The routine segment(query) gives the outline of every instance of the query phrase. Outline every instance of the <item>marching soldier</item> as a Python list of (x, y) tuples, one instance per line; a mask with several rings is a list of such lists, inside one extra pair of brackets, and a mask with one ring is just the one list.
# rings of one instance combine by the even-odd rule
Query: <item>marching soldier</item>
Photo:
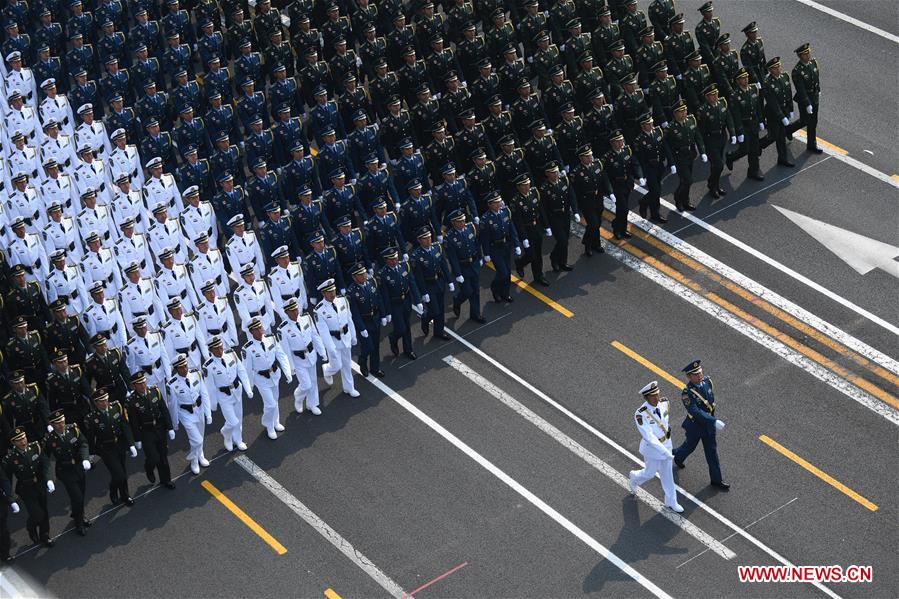
[[(465, 213), (459, 209), (448, 215), (450, 227), (445, 236), (445, 246), (448, 259), (455, 282), (459, 287), (453, 298), (453, 311), (457, 318), (460, 316), (462, 303), (469, 302), (469, 318), (480, 324), (486, 323), (486, 319), (481, 315), (479, 273), (483, 263), (477, 227), (472, 223), (466, 223)], [(390, 319), (390, 314), (386, 310), (382, 313)]]
[(571, 271), (572, 267), (568, 263), (568, 245), (572, 214), (576, 223), (581, 221), (578, 212), (578, 201), (566, 174), (561, 174), (558, 162), (550, 161), (544, 167), (545, 179), (539, 189), (539, 196), (549, 229), (555, 239), (555, 243), (550, 255), (551, 268), (555, 271)]
[[(136, 264), (139, 276), (148, 277), (153, 273), (153, 264), (150, 246), (144, 233), (135, 232), (135, 220), (128, 216), (120, 223), (120, 235), (113, 248), (119, 269), (124, 274), (131, 264)], [(127, 280), (123, 279), (123, 289), (128, 284)]]
[(165, 310), (151, 278), (141, 276), (140, 266), (138, 262), (133, 262), (124, 269), (126, 282), (118, 296), (123, 322), (133, 325), (134, 320), (143, 316), (155, 331), (165, 317)]
[(634, 177), (638, 178), (641, 187), (645, 185), (642, 168), (639, 162), (629, 146), (625, 144), (625, 137), (621, 131), (615, 131), (610, 139), (611, 148), (603, 157), (602, 161), (605, 166), (612, 189), (611, 197), (615, 203), (615, 216), (612, 223), (613, 236), (618, 240), (627, 239), (632, 236), (627, 230), (628, 222), (629, 198), (634, 186)]
[(259, 319), (263, 323), (266, 334), (271, 332), (275, 324), (274, 313), (274, 307), (269, 289), (264, 279), (257, 279), (252, 264), (245, 264), (240, 272), (242, 282), (238, 284), (234, 292), (233, 298), (240, 317), (242, 326), (246, 328), (253, 319)]
[(792, 72), (792, 80), (796, 91), (794, 98), (800, 110), (800, 118), (798, 124), (790, 125), (789, 132), (791, 133), (803, 126), (806, 128), (807, 142), (807, 151), (819, 154), (824, 151), (817, 146), (816, 130), (817, 126), (820, 94), (820, 73), (817, 59), (811, 57), (810, 43), (805, 43), (796, 49), (799, 60)]
[(759, 83), (750, 83), (750, 72), (744, 67), (738, 72), (729, 105), (740, 145), (737, 150), (726, 154), (725, 159), (728, 169), (732, 170), (734, 161), (746, 156), (749, 164), (748, 171), (748, 178), (760, 181), (765, 180), (759, 168), (759, 159), (761, 152), (759, 140), (759, 132), (765, 130), (762, 102), (761, 87)]
[(170, 413), (158, 387), (154, 385), (148, 386), (145, 371), (138, 371), (131, 376), (132, 390), (125, 401), (136, 449), (142, 449), (145, 456), (144, 469), (150, 482), (155, 484), (157, 471), (162, 485), (169, 489), (174, 489), (175, 485), (171, 478), (171, 474), (168, 458), (168, 442), (175, 439), (175, 432), (173, 428)]
[(159, 255), (160, 262), (154, 281), (159, 296), (163, 303), (177, 297), (189, 312), (193, 310), (198, 303), (196, 292), (192, 284), (185, 263), (176, 263), (174, 253), (168, 248)]
[(42, 385), (49, 366), (49, 362), (46, 351), (41, 342), (41, 337), (38, 331), (29, 331), (27, 321), (22, 315), (12, 322), (13, 335), (6, 343), (4, 352), (9, 370), (22, 370), (27, 377), (29, 381), (33, 381)]
[(682, 392), (682, 401), (687, 413), (682, 425), (686, 434), (685, 440), (673, 453), (674, 464), (679, 468), (685, 468), (684, 460), (693, 452), (700, 441), (702, 442), (711, 480), (711, 485), (723, 491), (729, 491), (730, 485), (723, 481), (717, 451), (716, 433), (725, 428), (725, 423), (715, 417), (715, 400), (714, 385), (710, 377), (704, 376), (700, 360), (695, 360), (681, 370), (687, 374), (688, 382)]
[(194, 289), (200, 291), (207, 281), (212, 280), (217, 294), (221, 296), (227, 296), (229, 291), (229, 280), (225, 270), (224, 259), (220, 250), (216, 247), (210, 247), (209, 238), (205, 233), (201, 233), (193, 240), (196, 251), (187, 266)]
[(198, 325), (203, 332), (205, 339), (211, 339), (218, 336), (231, 347), (237, 347), (237, 329), (235, 323), (233, 311), (228, 301), (228, 295), (221, 296), (217, 294), (215, 280), (209, 280), (200, 287), (202, 298), (195, 313)]
[[(51, 458), (55, 461), (55, 474), (57, 479), (62, 482), (69, 498), (71, 515), (75, 525), (76, 534), (86, 536), (86, 527), (92, 526), (90, 520), (85, 519), (84, 506), (86, 482), (85, 473), (91, 469), (88, 444), (77, 423), (66, 423), (66, 416), (64, 410), (58, 410), (53, 413), (50, 422), (52, 429), (44, 440), (43, 457), (48, 463)], [(49, 482), (49, 467), (47, 467), (47, 479)]]
[(365, 264), (361, 262), (351, 269), (352, 282), (349, 287), (347, 292), (354, 323), (358, 336), (361, 336), (359, 357), (360, 371), (363, 377), (367, 377), (370, 373), (382, 379), (385, 375), (380, 366), (380, 352), (381, 328), (387, 325), (388, 321), (387, 314), (380, 291), (375, 280), (369, 278), (368, 271)]
[(421, 327), (425, 336), (429, 334), (430, 323), (434, 325), (434, 337), (447, 341), (452, 338), (444, 331), (445, 296), (446, 288), (451, 292), (455, 292), (455, 286), (451, 278), (443, 246), (440, 242), (433, 243), (431, 229), (426, 226), (419, 229), (417, 233), (417, 240), (420, 245), (410, 252), (410, 260), (418, 289), (421, 293), (421, 302), (425, 308), (421, 316)]
[(21, 216), (11, 222), (11, 228), (14, 236), (8, 247), (8, 262), (12, 267), (20, 266), (29, 283), (36, 283), (40, 289), (46, 279), (49, 269), (49, 265), (44, 248), (37, 234), (26, 230), (26, 222)]
[(296, 300), (299, 306), (305, 309), (307, 301), (305, 281), (300, 259), (291, 260), (288, 246), (282, 245), (275, 250), (272, 254), (275, 264), (268, 276), (268, 284), (273, 304), (282, 321), (285, 317), (284, 307), (286, 303), (292, 299)]
[(516, 257), (520, 257), (522, 253), (521, 245), (515, 225), (511, 217), (510, 209), (503, 204), (500, 194), (495, 191), (487, 200), (487, 210), (481, 217), (481, 228), (480, 239), (482, 246), (484, 262), (493, 262), (496, 274), (491, 284), (491, 289), (494, 301), (510, 303), (514, 301), (511, 295), (511, 256), (513, 248)]
[(107, 347), (106, 337), (101, 334), (96, 334), (90, 339), (94, 351), (85, 359), (84, 368), (88, 378), (93, 384), (95, 389), (103, 389), (109, 392), (113, 401), (118, 402), (124, 400), (127, 392), (127, 382), (129, 375), (124, 357), (120, 349)]
[(289, 299), (284, 306), (285, 318), (279, 326), (280, 344), (297, 380), (297, 386), (294, 392), (294, 406), (297, 413), (303, 413), (304, 405), (315, 415), (320, 416), (318, 384), (316, 370), (316, 364), (320, 355), (323, 360), (328, 356), (316, 326), (312, 313), (301, 313), (297, 299)]
[(253, 399), (253, 390), (246, 369), (233, 348), (225, 349), (221, 337), (215, 336), (208, 342), (209, 357), (204, 363), (205, 381), (213, 409), (217, 406), (220, 410), (224, 419), (224, 424), (220, 431), (223, 437), (224, 448), (228, 451), (233, 451), (235, 446), (241, 451), (246, 451), (247, 447), (242, 438), (243, 411), (242, 394), (246, 391), (248, 399)]
[(714, 55), (713, 49), (720, 35), (721, 24), (719, 18), (713, 15), (714, 10), (711, 0), (704, 3), (698, 10), (702, 15), (702, 19), (696, 26), (695, 30), (697, 42), (703, 58), (706, 63), (711, 63)]
[(85, 433), (92, 453), (99, 456), (110, 473), (109, 491), (110, 500), (114, 506), (121, 501), (128, 506), (133, 506), (134, 502), (128, 489), (127, 468), (125, 461), (126, 452), (134, 459), (137, 455), (127, 413), (119, 400), (110, 401), (109, 393), (104, 389), (98, 388), (93, 395), (95, 409), (85, 417)]
[(195, 250), (193, 242), (201, 233), (206, 235), (213, 245), (217, 245), (217, 223), (213, 207), (208, 200), (200, 201), (200, 189), (196, 186), (190, 186), (184, 192), (183, 197), (186, 201), (186, 206), (179, 216), (182, 234), (186, 239), (191, 250)]
[[(40, 543), (51, 549), (55, 544), (49, 535), (49, 516), (47, 506), (47, 493), (55, 492), (55, 486), (49, 475), (50, 462), (42, 452), (40, 443), (36, 441), (29, 442), (26, 430), (17, 427), (10, 440), (12, 446), (9, 451), (0, 461), (6, 480), (15, 481), (15, 492), (28, 514), (26, 525), (30, 539), (35, 543)], [(18, 507), (16, 503), (11, 504)]]
[(682, 74), (687, 69), (686, 56), (696, 50), (692, 36), (690, 32), (684, 30), (684, 26), (685, 20), (683, 14), (678, 14), (669, 19), (670, 33), (664, 40), (664, 44), (669, 68), (672, 74), (678, 81), (682, 80)]
[(2, 403), (2, 410), (11, 428), (21, 429), (25, 434), (29, 434), (34, 439), (41, 439), (47, 430), (50, 412), (46, 401), (40, 392), (36, 383), (27, 383), (23, 372), (15, 369), (10, 376), (9, 381), (11, 391), (4, 396)]
[(52, 319), (44, 329), (45, 333), (44, 347), (49, 352), (63, 351), (71, 364), (84, 364), (90, 342), (87, 334), (77, 315), (68, 315), (65, 303), (59, 299), (51, 305)]
[[(83, 251), (75, 220), (71, 216), (63, 215), (61, 204), (54, 200), (48, 207), (47, 212), (49, 219), (41, 234), (45, 244), (45, 251), (53, 264), (52, 256), (59, 251), (63, 252), (62, 259), (65, 263), (65, 254), (69, 255), (76, 261), (80, 260)], [(80, 277), (77, 267), (71, 265), (76, 274)], [(49, 274), (47, 283), (49, 285)]]
[(89, 399), (90, 393), (90, 387), (83, 373), (82, 366), (78, 364), (69, 364), (67, 355), (61, 351), (57, 351), (53, 356), (53, 367), (46, 377), (46, 393), (50, 410), (63, 413), (70, 423), (77, 424), (82, 423), (84, 417), (90, 409)]
[(163, 201), (159, 201), (152, 210), (154, 219), (147, 228), (146, 237), (153, 254), (161, 263), (163, 254), (168, 250), (173, 252), (173, 257), (180, 263), (187, 262), (187, 252), (186, 241), (178, 219), (168, 217), (167, 204)]
[(144, 185), (144, 174), (137, 148), (134, 144), (127, 144), (127, 133), (125, 129), (119, 128), (114, 131), (111, 137), (113, 146), (108, 157), (109, 170), (111, 179), (118, 184), (120, 176), (127, 175), (128, 179), (136, 189), (142, 189)]
[(18, 317), (24, 318), (30, 328), (36, 331), (41, 330), (43, 326), (49, 319), (48, 307), (40, 285), (37, 281), (26, 281), (26, 270), (23, 264), (14, 264), (10, 270), (11, 284), (3, 299), (6, 315), (9, 320), (14, 320)]
[(676, 208), (679, 212), (684, 210), (691, 211), (695, 208), (690, 203), (690, 190), (693, 180), (693, 166), (698, 150), (704, 163), (709, 159), (705, 153), (705, 146), (694, 116), (687, 114), (687, 104), (682, 100), (673, 108), (674, 122), (670, 124), (666, 137), (674, 157), (674, 164), (679, 180), (679, 184), (674, 194)]
[(99, 334), (104, 337), (112, 348), (124, 349), (127, 336), (123, 318), (116, 301), (111, 298), (106, 299), (102, 281), (97, 281), (88, 289), (92, 300), (83, 315), (85, 329), (92, 337)]
[(527, 252), (516, 260), (516, 270), (519, 278), (523, 278), (525, 274), (525, 267), (530, 264), (535, 282), (543, 286), (550, 285), (543, 273), (543, 261), (542, 252), (544, 235), (551, 236), (552, 234), (540, 196), (539, 191), (531, 186), (531, 180), (525, 173), (515, 179), (516, 192), (510, 202), (510, 207), (513, 223), (521, 241), (521, 245)]
[(702, 62), (702, 54), (697, 50), (685, 56), (687, 66), (682, 75), (681, 85), (684, 97), (691, 111), (694, 112), (698, 109), (702, 102), (702, 92), (707, 86), (713, 82), (711, 73), (707, 64)]
[(661, 182), (665, 174), (665, 161), (669, 165), (671, 174), (676, 174), (677, 170), (674, 164), (674, 159), (662, 128), (653, 126), (654, 122), (651, 113), (646, 113), (640, 120), (641, 131), (635, 141), (636, 156), (643, 169), (643, 174), (646, 180), (647, 193), (639, 199), (639, 213), (641, 217), (646, 218), (648, 212), (652, 221), (664, 224), (668, 220), (660, 215), (660, 204)]
[(699, 128), (704, 140), (706, 151), (710, 156), (710, 172), (708, 182), (708, 187), (711, 197), (717, 199), (726, 194), (725, 190), (720, 187), (720, 176), (723, 169), (725, 148), (727, 144), (727, 138), (729, 133), (731, 145), (736, 145), (738, 139), (742, 142), (735, 134), (733, 119), (731, 113), (728, 109), (727, 100), (718, 97), (718, 88), (713, 83), (703, 91), (706, 101), (697, 112), (697, 117)]
[(671, 429), (669, 425), (670, 407), (668, 399), (661, 397), (657, 381), (653, 381), (639, 390), (645, 401), (635, 413), (636, 426), (641, 435), (640, 452), (644, 458), (645, 465), (643, 469), (630, 471), (628, 484), (631, 494), (636, 494), (636, 488), (659, 474), (665, 497), (664, 505), (676, 513), (681, 513), (685, 510), (677, 501), (675, 482), (673, 478)]
[(749, 74), (752, 83), (761, 84), (766, 73), (766, 60), (763, 40), (758, 33), (758, 26), (754, 20), (741, 30), (746, 36), (746, 40), (743, 44), (740, 51), (740, 61)]
[(793, 105), (793, 97), (789, 76), (781, 71), (781, 64), (780, 57), (773, 57), (766, 65), (768, 72), (763, 84), (763, 92), (765, 97), (766, 119), (768, 133), (762, 148), (766, 147), (772, 143), (776, 144), (779, 165), (790, 167), (795, 166), (790, 157), (786, 144), (790, 122), (794, 116)]
[(178, 355), (183, 355), (189, 360), (189, 364), (199, 368), (206, 356), (206, 338), (202, 329), (198, 324), (196, 315), (192, 312), (185, 313), (181, 303), (178, 297), (173, 297), (168, 303), (169, 318), (162, 323), (159, 330), (162, 332), (167, 355), (173, 364)]
[(264, 333), (262, 321), (256, 318), (248, 323), (249, 339), (242, 348), (242, 359), (247, 373), (262, 399), (263, 409), (261, 422), (271, 440), (277, 440), (277, 432), (284, 432), (284, 427), (280, 420), (278, 397), (278, 385), (283, 373), (286, 384), (292, 381), (292, 370), (286, 355), (274, 335)]
[(720, 95), (729, 100), (732, 92), (732, 85), (739, 70), (740, 66), (736, 51), (731, 49), (730, 34), (726, 33), (720, 36), (717, 41), (717, 45), (718, 51), (713, 63), (714, 70)]
[(226, 241), (225, 251), (229, 264), (232, 273), (239, 273), (245, 264), (253, 265), (257, 278), (261, 278), (265, 275), (266, 269), (260, 242), (254, 230), (245, 230), (245, 224), (243, 214), (237, 214), (227, 222), (234, 234)]
[(360, 393), (355, 389), (353, 379), (351, 347), (357, 344), (357, 336), (349, 302), (344, 296), (337, 296), (336, 285), (332, 278), (319, 285), (318, 291), (322, 293), (322, 300), (315, 306), (316, 323), (317, 329), (328, 358), (327, 364), (323, 365), (323, 374), (326, 384), (331, 385), (333, 381), (333, 375), (339, 373), (341, 378), (342, 391), (351, 397), (359, 397)]
[(85, 238), (87, 250), (80, 263), (85, 284), (88, 288), (92, 288), (94, 283), (100, 283), (106, 293), (110, 296), (115, 296), (122, 286), (121, 274), (113, 252), (109, 247), (103, 247), (101, 237), (96, 230), (92, 230)]
[(180, 354), (172, 363), (173, 375), (167, 382), (167, 398), (173, 426), (172, 430), (177, 431), (180, 426), (184, 429), (190, 448), (186, 458), (190, 465), (191, 472), (195, 475), (200, 474), (200, 467), (208, 467), (209, 463), (204, 454), (203, 446), (205, 435), (205, 426), (212, 423), (210, 398), (200, 370), (188, 367), (188, 358)]

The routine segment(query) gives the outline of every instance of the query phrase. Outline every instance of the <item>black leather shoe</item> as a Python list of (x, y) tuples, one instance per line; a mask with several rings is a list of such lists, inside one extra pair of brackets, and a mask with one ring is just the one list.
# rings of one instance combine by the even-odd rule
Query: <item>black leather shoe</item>
[(494, 293), (493, 294), (493, 298), (494, 302), (499, 303), (501, 303), (503, 300), (498, 294)]
[(516, 274), (517, 274), (519, 278), (524, 278), (525, 274), (525, 272), (524, 268), (518, 267), (516, 267)]
[(377, 370), (372, 372), (373, 375), (378, 378), (383, 378), (387, 375), (381, 370)]
[(585, 256), (589, 258), (590, 256), (591, 258), (593, 254), (593, 250), (589, 247), (585, 246), (584, 253)]
[(411, 360), (416, 360), (418, 356), (414, 353), (415, 352), (410, 350), (410, 351), (403, 352), (404, 355)]
[(503, 298), (503, 301), (506, 303), (513, 303), (514, 301), (514, 300), (511, 296), (507, 296)]
[(169, 490), (174, 490), (176, 487), (175, 483), (171, 481), (169, 481), (165, 483), (162, 485)]
[(445, 332), (441, 332), (439, 333), (435, 332), (434, 337), (445, 341), (449, 341), (453, 338), (450, 335)]
[(485, 324), (487, 323), (487, 319), (482, 316), (473, 316), (469, 319), (481, 324)]
[(118, 493), (114, 491), (111, 491), (109, 495), (111, 503), (116, 506), (119, 502)]
[(573, 267), (567, 264), (561, 264), (560, 267), (562, 271), (569, 272), (573, 270)]
[(392, 340), (391, 342), (390, 340), (390, 347), (391, 351), (394, 356), (398, 356), (399, 354), (399, 350), (398, 343), (396, 340)]
[(39, 540), (36, 529), (29, 529), (28, 532), (29, 537), (32, 542), (37, 543)]
[(147, 477), (150, 483), (156, 483), (156, 478), (155, 474), (153, 470), (148, 470), (146, 471)]
[(7, 563), (7, 564), (11, 563), (15, 561), (15, 556), (9, 555), (1, 558), (0, 559), (3, 563)]
[(369, 370), (367, 366), (363, 365), (361, 366), (360, 367), (360, 372), (362, 377), (367, 377), (369, 374)]
[(726, 165), (728, 169), (728, 170), (732, 171), (733, 165), (733, 160), (730, 154), (726, 154)]
[(683, 208), (687, 211), (695, 211), (696, 209), (693, 205), (689, 204), (688, 204)]
[(748, 174), (748, 178), (758, 181), (764, 181), (764, 176), (759, 173)]
[(819, 154), (823, 153), (823, 149), (819, 147), (815, 146), (811, 147), (807, 147), (807, 152), (815, 154)]
[(452, 310), (454, 314), (457, 318), (460, 316), (460, 312), (461, 308), (460, 305), (454, 302), (453, 305)]
[(613, 233), (613, 238), (616, 240), (622, 240), (623, 238), (620, 234), (616, 232), (617, 233)]
[(598, 243), (595, 249), (596, 253), (604, 254), (605, 250), (603, 245), (600, 241), (600, 243)]
[(792, 167), (796, 167), (794, 163), (786, 160), (782, 161), (778, 160), (778, 165), (779, 165), (792, 168)]
[(674, 464), (680, 469), (684, 469), (685, 468), (685, 464), (676, 460), (674, 460)]
[(430, 324), (428, 320), (422, 320), (421, 323), (421, 329), (424, 335), (426, 336), (429, 334), (430, 330)]
[(731, 486), (727, 483), (723, 481), (712, 481), (711, 484), (712, 486), (717, 488), (722, 491), (729, 491), (730, 487)]
[(622, 233), (622, 237), (625, 239), (629, 239), (633, 237), (634, 236), (627, 231), (625, 231)]
[(91, 527), (92, 525), (92, 521), (88, 519), (85, 519), (83, 523), (83, 526), (87, 528)]
[(647, 212), (648, 211), (647, 206), (641, 204), (638, 208), (638, 213), (642, 218), (646, 218)]
[(55, 546), (55, 542), (51, 539), (47, 538), (49, 539), (47, 539), (43, 541), (43, 545), (47, 548), (52, 548)]
[(721, 196), (725, 196), (727, 195), (727, 191), (720, 187), (718, 187), (717, 191)]
[(719, 199), (721, 196), (717, 189), (709, 189), (709, 195), (714, 199)]
[(668, 222), (668, 219), (659, 215), (657, 215), (650, 218), (651, 222), (660, 223), (658, 224), (663, 224)]
[(551, 267), (554, 272), (559, 272), (560, 268), (561, 267), (557, 264), (553, 262), (552, 264), (551, 262)]
[(123, 500), (125, 504), (125, 505), (129, 506), (129, 507), (134, 505), (134, 499), (129, 496), (125, 496)]
[(76, 526), (75, 530), (78, 535), (83, 537), (86, 536), (86, 530), (84, 526), (82, 525), (78, 525), (80, 526)]
[(535, 282), (541, 285), (541, 286), (548, 287), (550, 284), (548, 280), (543, 276), (540, 277), (536, 279), (535, 278)]

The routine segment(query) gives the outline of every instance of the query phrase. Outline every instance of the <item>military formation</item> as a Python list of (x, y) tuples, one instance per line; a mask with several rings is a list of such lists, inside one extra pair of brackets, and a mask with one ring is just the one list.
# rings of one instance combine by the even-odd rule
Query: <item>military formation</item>
[[(243, 451), (243, 401), (260, 399), (264, 432), (274, 441), (284, 430), (279, 402), (281, 383), (293, 388), (294, 410), (320, 416), (319, 378), (357, 398), (352, 366), (355, 352), (363, 376), (384, 377), (379, 353), (383, 334), (392, 353), (414, 361), (412, 311), (420, 313), (421, 334), (447, 341), (446, 308), (482, 324), (481, 267), (492, 264), (491, 296), (500, 305), (511, 303), (512, 272), (546, 287), (544, 253), (553, 271), (570, 271), (569, 237), (573, 222), (584, 224), (583, 253), (604, 252), (600, 232), (605, 200), (615, 205), (610, 231), (617, 240), (628, 238), (628, 214), (637, 184), (639, 214), (659, 222), (663, 178), (677, 176), (676, 209), (689, 210), (696, 157), (709, 164), (708, 194), (720, 198), (722, 169), (746, 157), (751, 178), (761, 179), (759, 153), (775, 143), (780, 166), (793, 167), (787, 143), (796, 130), (805, 127), (809, 152), (820, 152), (815, 137), (820, 94), (819, 68), (808, 43), (795, 49), (799, 60), (789, 76), (777, 56), (769, 59), (756, 23), (741, 28), (746, 40), (738, 53), (710, 1), (703, 5), (693, 35), (672, 0), (654, 0), (642, 11), (635, 0), (522, 1), (412, 0), (256, 0), (130, 0), (9, 1), (0, 11), (3, 22), (0, 139), (0, 326), (8, 335), (0, 371), (0, 496), (16, 512), (24, 506), (30, 538), (50, 547), (46, 495), (62, 482), (79, 535), (91, 524), (83, 510), (86, 472), (102, 461), (112, 503), (132, 505), (127, 462), (142, 453), (147, 479), (173, 489), (168, 445), (183, 430), (193, 474), (209, 465), (203, 442), (218, 410), (225, 449)], [(680, 466), (701, 439), (708, 458), (715, 450), (707, 417), (692, 412), (686, 443), (670, 458)], [(0, 511), (0, 559), (10, 560), (8, 509)]]

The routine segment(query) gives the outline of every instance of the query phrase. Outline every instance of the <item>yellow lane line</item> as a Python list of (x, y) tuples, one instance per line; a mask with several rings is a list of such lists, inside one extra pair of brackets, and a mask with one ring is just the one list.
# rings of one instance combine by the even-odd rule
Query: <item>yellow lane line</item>
[(614, 242), (611, 233), (601, 229), (601, 235), (607, 240), (687, 287), (758, 329), (845, 379), (895, 408), (899, 409), (899, 399), (868, 381), (852, 373), (815, 350), (807, 346), (714, 293), (708, 291), (694, 281), (671, 267), (630, 244)]
[(890, 178), (895, 181), (899, 182), (899, 174), (893, 174)]
[(341, 596), (332, 589), (331, 588), (327, 588), (324, 592), (324, 596), (328, 599), (342, 599)]
[(696, 271), (705, 275), (740, 297), (779, 319), (800, 332), (845, 357), (852, 360), (861, 366), (894, 385), (899, 386), (899, 377), (836, 341), (827, 335), (812, 327), (800, 321), (790, 314), (771, 304), (762, 298), (720, 275), (716, 272), (690, 258), (637, 227), (633, 227), (633, 234)]
[(766, 435), (760, 435), (759, 440), (822, 480), (835, 488), (871, 511), (876, 511), (878, 506), (842, 483), (775, 441)]
[(249, 528), (265, 541), (274, 551), (281, 555), (287, 552), (286, 548), (242, 510), (229, 499), (208, 480), (203, 480), (201, 486), (206, 490)]
[[(817, 137), (817, 142), (818, 146), (822, 146), (840, 155), (845, 156), (849, 154), (848, 151), (819, 137)], [(805, 128), (797, 130), (794, 134), (798, 133), (803, 139), (807, 139), (807, 134)]]
[(669, 382), (680, 390), (684, 387), (686, 383), (656, 365), (630, 348), (616, 340), (611, 341), (612, 346), (665, 380)]
[[(569, 319), (573, 317), (574, 313), (554, 300), (534, 288), (513, 274), (511, 274), (511, 281), (517, 286)], [(489, 262), (487, 266), (495, 271), (493, 263)]]

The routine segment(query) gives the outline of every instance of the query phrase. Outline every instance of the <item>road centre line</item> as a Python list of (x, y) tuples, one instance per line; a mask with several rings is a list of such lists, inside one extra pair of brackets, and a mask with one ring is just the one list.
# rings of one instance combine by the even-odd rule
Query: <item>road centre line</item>
[[(569, 318), (573, 317), (574, 313), (536, 289), (532, 286), (516, 276), (515, 274), (510, 274), (511, 280), (515, 285), (522, 289), (561, 314)], [(490, 269), (495, 271), (495, 267), (491, 261), (486, 264)]]
[[(761, 285), (737, 272), (670, 234), (637, 217), (642, 222), (633, 221), (636, 226), (634, 234), (653, 246), (714, 281), (801, 332), (862, 366), (894, 385), (899, 385), (899, 363), (834, 326), (811, 314)], [(687, 256), (684, 252), (690, 252), (694, 256)]]
[(617, 340), (612, 340), (611, 345), (635, 361), (639, 363), (658, 376), (666, 380), (679, 390), (685, 386), (685, 382), (679, 379), (653, 363)]
[(829, 15), (860, 28), (875, 34), (894, 43), (899, 43), (899, 37), (877, 27), (868, 24), (860, 20), (838, 11), (813, 0), (796, 0), (796, 1), (809, 7)]
[[(622, 489), (629, 493), (629, 478), (588, 450), (493, 383), (453, 356), (446, 356), (443, 361), (540, 430), (611, 480)], [(667, 509), (661, 501), (643, 489), (638, 487), (636, 497), (674, 525), (725, 560), (732, 559), (737, 555), (709, 534), (679, 514)]]
[(251, 530), (263, 540), (276, 552), (280, 555), (287, 553), (287, 549), (252, 518), (248, 515), (239, 507), (235, 504), (208, 480), (203, 480), (200, 485), (205, 489)]
[[(495, 465), (473, 449), (382, 381), (370, 375), (366, 380), (474, 461), (582, 542), (658, 598), (672, 599), (666, 592), (596, 540)], [(354, 362), (353, 368), (359, 374), (359, 365)], [(458, 339), (462, 338), (451, 332)]]
[(878, 506), (855, 491), (799, 456), (776, 441), (764, 434), (759, 436), (759, 440), (800, 466), (809, 472), (873, 512), (878, 510)]
[(324, 596), (328, 599), (342, 599), (340, 595), (333, 590), (333, 589), (329, 587), (329, 588), (325, 589), (324, 592)]
[(274, 495), (278, 499), (308, 524), (317, 532), (394, 598), (399, 599), (405, 595), (404, 590), (370, 560), (355, 548), (329, 525), (267, 473), (245, 455), (240, 455), (234, 461)]
[[(827, 154), (840, 161), (858, 170), (890, 185), (899, 189), (899, 180), (895, 179), (883, 172), (878, 170), (871, 166), (850, 156), (848, 151), (818, 137), (817, 139), (819, 147)], [(807, 142), (807, 135), (804, 129), (800, 129), (793, 133), (794, 137), (803, 142)]]
[[(638, 465), (643, 466), (643, 461), (635, 455), (564, 406), (479, 348), (447, 327), (446, 332), (463, 345), (522, 386), (526, 388), (543, 401), (557, 410), (590, 433)], [(782, 565), (794, 568), (794, 564), (741, 527), (678, 485), (677, 490), (685, 497), (728, 527)], [(833, 599), (840, 599), (839, 595), (820, 583), (814, 581), (813, 586)], [(373, 377), (369, 376), (368, 381), (378, 381)]]

